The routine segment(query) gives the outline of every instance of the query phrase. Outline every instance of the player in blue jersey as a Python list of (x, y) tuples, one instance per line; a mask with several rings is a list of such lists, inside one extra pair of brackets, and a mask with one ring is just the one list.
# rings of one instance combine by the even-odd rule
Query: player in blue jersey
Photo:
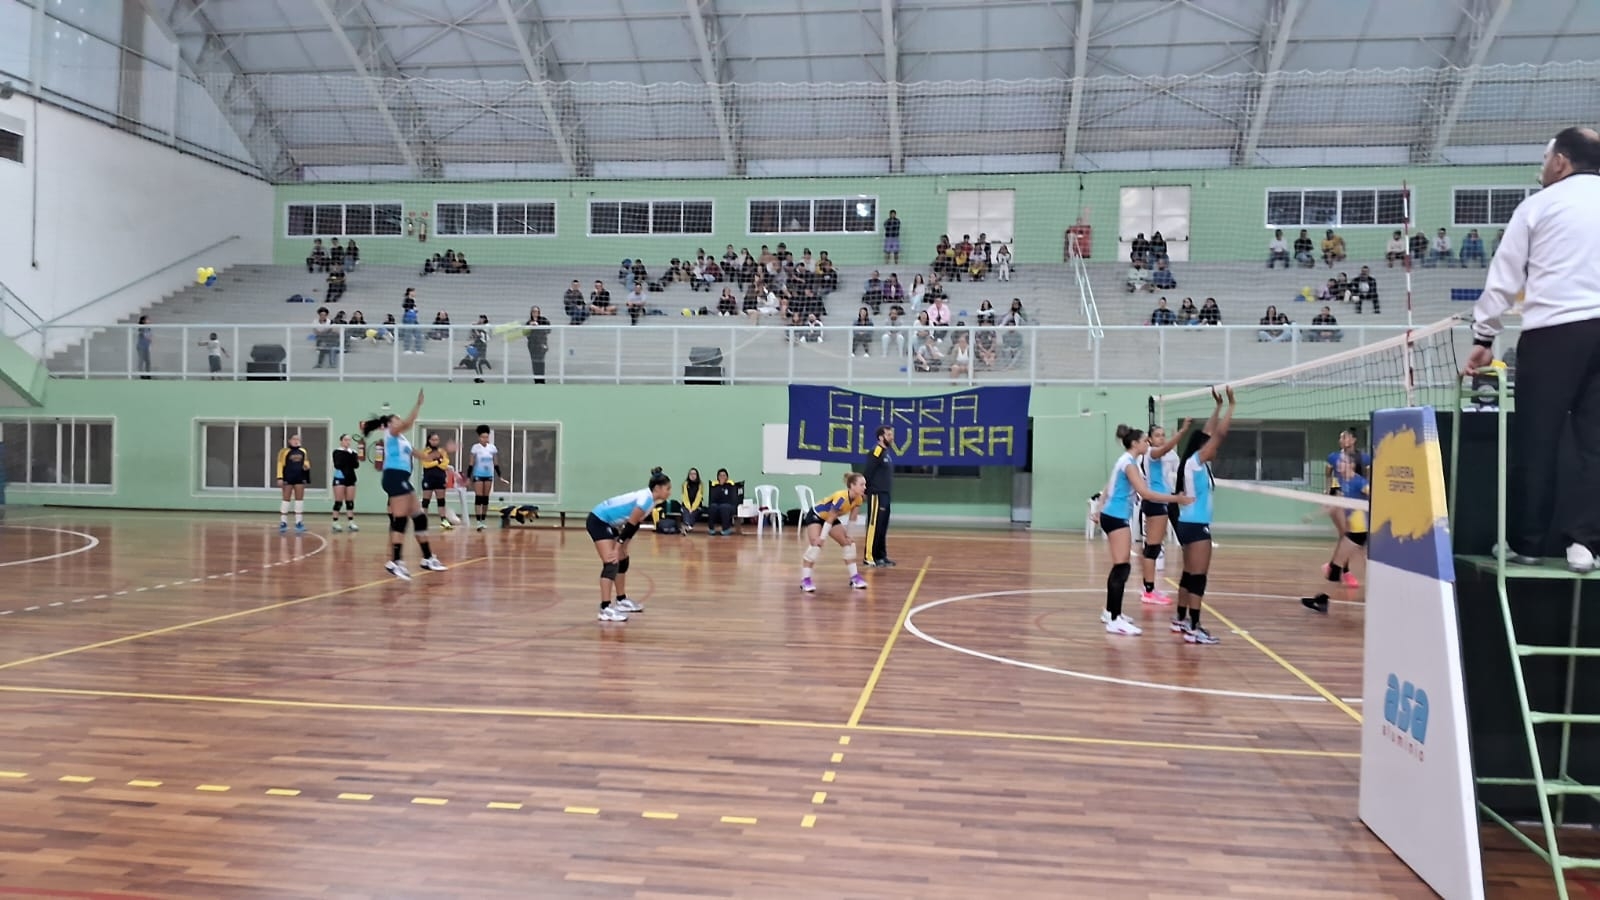
[(1119, 424), (1116, 434), (1124, 449), (1113, 466), (1110, 483), (1104, 492), (1099, 519), (1101, 529), (1105, 532), (1110, 550), (1112, 568), (1107, 580), (1107, 601), (1101, 619), (1108, 633), (1133, 636), (1143, 632), (1129, 617), (1122, 614), (1122, 603), (1126, 583), (1131, 573), (1130, 561), (1132, 537), (1130, 522), (1137, 511), (1140, 499), (1158, 503), (1190, 503), (1192, 498), (1153, 491), (1142, 475), (1138, 461), (1150, 447), (1143, 431)]
[[(1339, 460), (1348, 458), (1354, 462), (1359, 473), (1364, 474), (1371, 469), (1371, 455), (1359, 449), (1359, 434), (1353, 426), (1341, 431), (1338, 437), (1338, 449), (1328, 454), (1325, 463), (1325, 478), (1328, 494), (1334, 496), (1343, 496), (1338, 472)], [(1346, 532), (1347, 521), (1346, 510), (1332, 506), (1328, 511), (1329, 516), (1335, 527), (1336, 533), (1336, 554)]]
[(1232, 388), (1226, 388), (1227, 407), (1224, 411), (1223, 396), (1212, 389), (1216, 405), (1204, 428), (1190, 436), (1181, 455), (1174, 488), (1179, 494), (1192, 498), (1192, 503), (1177, 510), (1173, 528), (1183, 553), (1183, 571), (1180, 579), (1176, 614), (1171, 623), (1171, 630), (1183, 634), (1186, 642), (1207, 645), (1220, 642), (1199, 624), (1213, 550), (1211, 532), (1215, 483), (1211, 464), (1227, 435), (1237, 404)]
[[(821, 552), (824, 539), (830, 536), (840, 547), (849, 573), (851, 588), (866, 589), (868, 585), (859, 572), (857, 564), (857, 547), (848, 535), (848, 521), (856, 516), (865, 497), (866, 479), (861, 473), (851, 472), (844, 476), (845, 489), (837, 491), (816, 503), (804, 512), (800, 524), (809, 545), (803, 555), (801, 590), (808, 593), (814, 592), (813, 567)], [(842, 522), (844, 527), (834, 527)]]
[(383, 414), (360, 423), (363, 439), (374, 432), (381, 432), (383, 454), (382, 465), (382, 486), (387, 497), (390, 526), (391, 559), (386, 563), (386, 570), (403, 580), (410, 580), (411, 576), (402, 561), (402, 552), (408, 517), (422, 553), (422, 568), (443, 572), (447, 568), (433, 555), (427, 535), (428, 518), (413, 487), (413, 448), (405, 434), (414, 424), (425, 399), (420, 389), (415, 406), (406, 416)]
[(671, 492), (671, 479), (657, 468), (651, 474), (647, 488), (612, 497), (596, 505), (586, 518), (586, 527), (602, 563), (602, 569), (599, 582), (600, 598), (598, 620), (602, 622), (627, 622), (627, 612), (643, 612), (643, 606), (627, 598), (625, 592), (625, 577), (629, 567), (628, 543), (637, 532), (640, 524), (658, 504), (667, 499)]
[[(1367, 505), (1370, 497), (1370, 486), (1365, 467), (1359, 466), (1358, 457), (1347, 455), (1339, 460), (1335, 470), (1340, 496), (1348, 500), (1360, 501), (1357, 507), (1338, 507), (1334, 510), (1341, 515), (1343, 530), (1340, 540), (1329, 563), (1324, 566), (1325, 579), (1329, 582), (1351, 588), (1359, 587), (1359, 582), (1349, 569), (1354, 557), (1363, 551), (1369, 536), (1369, 518)], [(1304, 606), (1318, 612), (1327, 613), (1329, 605), (1329, 594), (1320, 593), (1313, 597), (1301, 599)]]
[[(1155, 582), (1157, 560), (1160, 556), (1168, 529), (1170, 505), (1142, 499), (1141, 512), (1144, 518), (1144, 544), (1142, 560), (1143, 591), (1141, 597), (1143, 603), (1155, 605), (1169, 605), (1172, 599), (1157, 589)], [(1169, 440), (1165, 430), (1160, 424), (1152, 428), (1148, 439), (1149, 447), (1142, 460), (1146, 479), (1151, 490), (1160, 493), (1170, 492), (1173, 484), (1166, 464), (1171, 453), (1192, 424), (1187, 417)]]

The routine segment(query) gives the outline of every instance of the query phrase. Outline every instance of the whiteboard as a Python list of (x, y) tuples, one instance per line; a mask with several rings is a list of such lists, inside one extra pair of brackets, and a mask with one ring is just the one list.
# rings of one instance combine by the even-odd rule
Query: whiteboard
[(821, 474), (821, 464), (819, 460), (791, 459), (787, 457), (788, 433), (788, 423), (768, 423), (763, 425), (762, 436), (762, 449), (763, 453), (762, 472), (767, 475), (815, 476)]

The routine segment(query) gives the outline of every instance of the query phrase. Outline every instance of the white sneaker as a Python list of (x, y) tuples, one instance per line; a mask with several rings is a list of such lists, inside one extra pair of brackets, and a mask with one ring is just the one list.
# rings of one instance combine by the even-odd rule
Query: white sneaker
[(616, 610), (614, 606), (609, 606), (598, 611), (597, 620), (603, 622), (626, 622), (628, 617), (621, 612)]
[(423, 560), (421, 564), (422, 568), (433, 571), (448, 571), (447, 567), (436, 557), (430, 557)]
[(611, 608), (624, 612), (635, 613), (644, 611), (644, 607), (632, 599), (627, 598), (614, 601)]
[(359, 527), (354, 521), (350, 521), (347, 525), (347, 530), (350, 532), (359, 532)]
[(411, 576), (403, 562), (391, 561), (385, 564), (386, 570), (402, 580), (411, 581)]
[(1594, 571), (1596, 567), (1595, 555), (1583, 544), (1575, 543), (1569, 546), (1566, 551), (1567, 566), (1569, 570), (1575, 573), (1586, 574)]
[(480, 521), (476, 523), (475, 527), (477, 531), (481, 531), (485, 530), (487, 526), (485, 522)]
[(1113, 620), (1106, 622), (1104, 627), (1107, 633), (1120, 635), (1135, 636), (1142, 634), (1142, 629), (1128, 620), (1125, 615)]
[(341, 530), (341, 526), (336, 520), (331, 527), (331, 531), (334, 533), (339, 533)]

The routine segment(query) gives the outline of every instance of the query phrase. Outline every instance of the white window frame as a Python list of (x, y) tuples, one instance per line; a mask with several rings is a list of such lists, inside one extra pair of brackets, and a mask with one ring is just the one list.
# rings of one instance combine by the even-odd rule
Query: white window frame
[[(112, 495), (116, 493), (118, 467), (117, 463), (118, 421), (116, 416), (62, 417), (48, 416), (0, 416), (0, 423), (27, 425), (27, 440), (31, 446), (32, 426), (37, 423), (55, 424), (57, 430), (56, 451), (57, 482), (7, 481), (8, 489), (62, 493)], [(62, 455), (64, 443), (61, 439), (63, 426), (69, 429), (79, 424), (88, 425), (108, 425), (112, 428), (110, 446), (104, 451), (110, 456), (110, 482), (105, 484), (93, 483), (77, 484), (60, 482)], [(31, 447), (25, 446), (23, 453), (30, 470), (26, 473), (31, 478)]]
[[(476, 442), (475, 428), (481, 424), (490, 426), (494, 443), (501, 451), (501, 468), (507, 470), (508, 448), (503, 444), (502, 435), (528, 429), (549, 429), (554, 431), (556, 440), (553, 492), (544, 493), (518, 490), (516, 481), (509, 490), (497, 483), (492, 491), (496, 496), (507, 495), (544, 504), (556, 504), (560, 503), (562, 462), (564, 451), (564, 429), (560, 421), (490, 421), (480, 420), (420, 420), (414, 425), (408, 437), (419, 454), (429, 431), (457, 432), (458, 451), (450, 457), (451, 467), (459, 471), (467, 471), (465, 461), (470, 459), (465, 445)], [(521, 460), (525, 472), (526, 460), (524, 456)]]
[[(1391, 186), (1362, 186), (1358, 185), (1341, 187), (1323, 186), (1297, 187), (1268, 187), (1263, 194), (1263, 216), (1264, 226), (1269, 232), (1279, 229), (1305, 229), (1310, 230), (1331, 228), (1339, 230), (1350, 229), (1380, 229), (1391, 230), (1404, 225), (1400, 223), (1347, 224), (1342, 222), (1343, 196), (1344, 192), (1374, 192), (1374, 204), (1378, 203), (1376, 193), (1410, 191), (1407, 212), (1415, 224), (1414, 212), (1418, 207), (1418, 193), (1415, 188)], [(1276, 224), (1271, 221), (1270, 195), (1278, 193), (1300, 193), (1302, 200), (1302, 219), (1303, 213), (1304, 195), (1308, 192), (1332, 192), (1336, 194), (1340, 215), (1335, 223), (1301, 224)], [(1292, 242), (1292, 238), (1286, 236), (1286, 240)], [(1377, 209), (1375, 204), (1375, 219)]]
[[(544, 239), (557, 237), (559, 229), (559, 215), (558, 202), (553, 199), (534, 198), (530, 199), (509, 199), (499, 200), (477, 199), (435, 201), (432, 213), (431, 236), (443, 239), (524, 238)], [(549, 206), (551, 213), (552, 231), (548, 233), (500, 233), (498, 229), (500, 221), (500, 209), (501, 205), (534, 206)], [(470, 233), (445, 233), (440, 226), (443, 220), (441, 212), (443, 206), (463, 206), (463, 229), (465, 225), (465, 207), (471, 205), (486, 205), (493, 206), (494, 231), (486, 234)]]
[(1492, 191), (1523, 191), (1523, 201), (1539, 192), (1540, 188), (1535, 186), (1515, 185), (1458, 185), (1451, 188), (1451, 226), (1459, 228), (1501, 228), (1509, 223), (1509, 219), (1505, 222), (1469, 222), (1456, 220), (1457, 198), (1458, 194), (1465, 191), (1486, 191), (1485, 206), (1491, 219), (1493, 212)]
[[(392, 199), (362, 200), (321, 202), (300, 200), (285, 203), (283, 209), (283, 236), (295, 240), (312, 240), (320, 238), (339, 238), (352, 237), (360, 239), (387, 240), (406, 237), (406, 205), (401, 201)], [(400, 211), (400, 228), (398, 233), (390, 235), (366, 234), (349, 234), (343, 230), (346, 224), (348, 206), (397, 206)], [(315, 208), (321, 206), (340, 206), (340, 232), (327, 234), (317, 233), (315, 226)], [(313, 208), (312, 219), (312, 234), (294, 234), (290, 232), (290, 210), (294, 207), (309, 207)]]
[(1254, 470), (1251, 477), (1243, 480), (1267, 484), (1290, 485), (1304, 485), (1310, 483), (1310, 459), (1303, 459), (1300, 472), (1297, 478), (1286, 480), (1267, 480), (1262, 477), (1262, 434), (1267, 431), (1297, 434), (1301, 436), (1304, 450), (1302, 456), (1310, 457), (1311, 439), (1310, 429), (1304, 425), (1287, 422), (1257, 421), (1236, 421), (1231, 428), (1228, 442), (1224, 447), (1238, 448), (1237, 438), (1245, 431), (1254, 435), (1254, 443), (1251, 452), (1254, 463)]
[[(716, 235), (716, 203), (713, 198), (705, 197), (671, 198), (595, 198), (588, 199), (585, 209), (585, 229), (588, 237), (601, 238), (636, 238), (660, 236), (671, 237), (710, 237)], [(635, 233), (624, 233), (620, 232), (614, 233), (598, 233), (593, 230), (593, 207), (597, 204), (647, 204), (650, 210), (650, 231)], [(686, 204), (709, 204), (711, 213), (711, 229), (705, 232), (658, 232), (654, 231), (655, 205), (667, 203)]]
[[(864, 236), (879, 234), (881, 227), (881, 198), (876, 195), (857, 194), (844, 196), (796, 197), (746, 197), (746, 235), (752, 237), (762, 236), (771, 237), (814, 235)], [(810, 218), (811, 228), (803, 231), (755, 231), (752, 227), (751, 203), (779, 203), (780, 230), (782, 203), (810, 203)], [(870, 200), (873, 204), (873, 227), (869, 230), (850, 230), (846, 229), (821, 231), (815, 228), (817, 202), (841, 201), (846, 204), (846, 215), (844, 221), (849, 221), (849, 208), (851, 204)]]
[[(196, 450), (191, 497), (211, 497), (228, 495), (277, 496), (280, 490), (269, 477), (265, 487), (239, 487), (238, 469), (239, 463), (239, 448), (238, 431), (241, 426), (276, 427), (287, 429), (289, 425), (320, 426), (326, 428), (327, 459), (311, 459), (313, 474), (322, 476), (323, 486), (307, 485), (307, 495), (324, 496), (329, 494), (327, 471), (331, 466), (331, 451), (338, 446), (338, 436), (334, 430), (332, 420), (323, 418), (243, 418), (235, 419), (206, 417), (191, 420)], [(208, 454), (207, 429), (213, 426), (233, 426), (235, 435), (231, 462), (232, 486), (211, 486), (206, 483)], [(268, 449), (267, 463), (270, 467), (276, 451)]]

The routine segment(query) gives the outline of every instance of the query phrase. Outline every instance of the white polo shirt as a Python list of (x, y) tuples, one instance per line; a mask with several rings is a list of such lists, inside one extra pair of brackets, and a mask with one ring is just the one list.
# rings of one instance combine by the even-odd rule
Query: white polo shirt
[(1502, 329), (1501, 317), (1514, 306), (1518, 293), (1523, 292), (1523, 329), (1529, 330), (1600, 318), (1600, 174), (1574, 174), (1534, 194), (1518, 205), (1490, 266), (1484, 291), (1474, 307), (1474, 333), (1480, 339), (1493, 339)]

